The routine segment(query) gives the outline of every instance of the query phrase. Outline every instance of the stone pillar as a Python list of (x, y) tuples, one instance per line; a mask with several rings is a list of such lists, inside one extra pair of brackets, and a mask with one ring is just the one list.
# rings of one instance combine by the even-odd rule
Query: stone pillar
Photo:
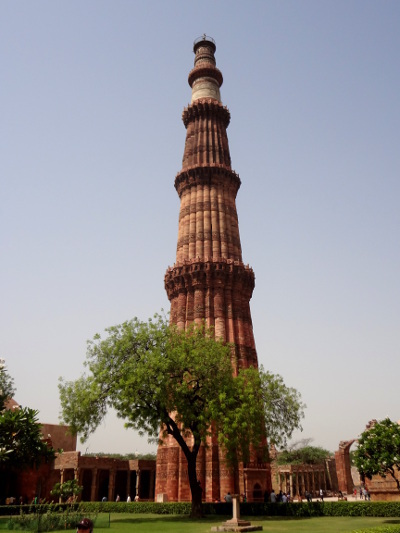
[[(239, 531), (242, 529), (235, 529), (238, 528), (242, 528), (246, 527), (251, 526), (251, 523), (240, 519), (240, 494), (232, 494), (232, 511), (233, 515), (231, 520), (226, 521), (222, 526), (228, 529), (222, 529), (228, 531)], [(247, 531), (252, 531), (256, 530), (256, 529), (252, 529)], [(216, 531), (213, 527), (211, 531)], [(258, 529), (263, 529), (260, 527)]]
[(96, 498), (98, 486), (98, 472), (97, 468), (93, 468), (95, 469), (92, 469), (92, 477), (91, 496), (91, 501), (96, 501), (97, 498)]
[(108, 497), (108, 501), (114, 501), (115, 481), (116, 472), (115, 469), (111, 469), (109, 473), (109, 478)]
[(136, 480), (135, 495), (139, 496), (140, 498), (140, 470), (139, 467), (136, 471)]
[[(64, 469), (60, 469), (60, 484), (61, 486), (64, 482)], [(62, 503), (62, 498), (60, 493), (59, 499), (59, 503)]]
[(131, 472), (132, 472), (129, 468), (127, 478), (127, 484), (126, 489), (127, 493), (127, 497), (130, 496), (131, 488)]
[(150, 480), (149, 493), (149, 497), (154, 499), (155, 495), (154, 493), (155, 489), (155, 471), (152, 470), (150, 473)]

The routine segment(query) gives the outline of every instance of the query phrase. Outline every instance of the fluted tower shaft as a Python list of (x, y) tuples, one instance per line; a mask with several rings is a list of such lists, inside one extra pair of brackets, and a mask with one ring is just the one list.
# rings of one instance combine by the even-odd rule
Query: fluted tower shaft
[[(243, 263), (236, 203), (236, 196), (241, 184), (239, 176), (232, 170), (227, 131), (230, 120), (230, 112), (221, 102), (220, 88), (224, 79), (215, 62), (215, 44), (212, 39), (204, 36), (194, 43), (195, 61), (188, 79), (192, 92), (191, 103), (183, 110), (182, 119), (187, 131), (181, 171), (175, 177), (175, 187), (180, 199), (178, 238), (175, 264), (167, 269), (165, 276), (165, 286), (171, 306), (171, 322), (184, 329), (194, 322), (204, 322), (214, 327), (216, 336), (236, 346), (232, 362), (234, 375), (240, 367), (258, 366), (251, 318), (250, 305), (255, 280), (253, 270)], [(237, 484), (226, 468), (223, 457), (216, 443), (216, 439), (211, 439), (210, 446), (200, 454), (198, 462), (199, 479), (203, 488), (203, 494), (207, 500), (214, 500), (229, 491), (237, 490)], [(170, 500), (180, 500), (189, 499), (189, 487), (181, 470), (180, 452), (172, 441), (158, 451), (156, 493), (167, 493)]]

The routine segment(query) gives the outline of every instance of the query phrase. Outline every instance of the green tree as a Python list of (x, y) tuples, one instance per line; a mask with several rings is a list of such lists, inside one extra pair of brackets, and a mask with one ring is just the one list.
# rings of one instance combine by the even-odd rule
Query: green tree
[(14, 386), (14, 381), (12, 377), (8, 374), (4, 359), (0, 359), (0, 412), (4, 409), (5, 404), (7, 400), (13, 397), (15, 391)]
[(38, 421), (38, 411), (28, 408), (17, 408), (6, 410), (5, 405), (8, 399), (12, 398), (15, 392), (13, 379), (8, 373), (3, 360), (0, 360), (0, 493), (7, 493), (10, 481), (17, 471), (38, 466), (43, 461), (51, 460), (54, 456), (54, 450), (43, 439), (40, 423)]
[(315, 446), (311, 446), (310, 443), (312, 439), (305, 439), (293, 444), (286, 449), (279, 452), (277, 459), (277, 464), (319, 464), (323, 462), (333, 454), (322, 447)]
[(71, 501), (75, 501), (77, 496), (82, 492), (83, 486), (79, 486), (77, 479), (73, 479), (67, 481), (63, 483), (56, 483), (53, 488), (50, 492), (52, 496), (55, 496), (59, 498), (64, 502), (69, 499), (71, 499)]
[(12, 410), (6, 410), (0, 413), (0, 455), (0, 470), (20, 470), (26, 468), (38, 466), (41, 462), (46, 461), (54, 457), (54, 451), (43, 439), (41, 430), (41, 426), (37, 419), (38, 411), (28, 408), (21, 408)]
[(400, 425), (387, 418), (378, 422), (375, 421), (363, 432), (358, 440), (358, 446), (354, 453), (354, 462), (361, 475), (369, 479), (374, 475), (378, 475), (384, 478), (388, 475), (392, 477), (396, 484), (398, 490), (400, 491), (399, 471), (400, 465)]
[(185, 332), (169, 326), (165, 317), (157, 316), (144, 323), (137, 319), (106, 329), (107, 337), (103, 339), (98, 334), (88, 344), (86, 365), (89, 372), (73, 382), (61, 382), (59, 386), (63, 420), (70, 426), (73, 433), (80, 433), (82, 442), (98, 427), (109, 407), (113, 407), (119, 416), (125, 420), (125, 426), (133, 428), (160, 442), (168, 435), (172, 436), (181, 448), (187, 460), (188, 474), (192, 497), (192, 516), (200, 516), (202, 492), (197, 480), (196, 461), (201, 444), (205, 444), (212, 424), (231, 462), (248, 459), (250, 445), (265, 448), (265, 430), (270, 441), (284, 442), (300, 424), (303, 406), (296, 390), (285, 387), (281, 377), (253, 369), (242, 370), (235, 379), (232, 375), (231, 357), (233, 349), (214, 339), (213, 331), (204, 327), (193, 327)]

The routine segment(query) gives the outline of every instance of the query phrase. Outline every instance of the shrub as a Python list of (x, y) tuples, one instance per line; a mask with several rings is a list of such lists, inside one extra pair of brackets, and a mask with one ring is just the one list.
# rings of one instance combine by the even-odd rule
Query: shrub
[[(41, 532), (46, 532), (56, 530), (71, 529), (75, 529), (78, 522), (88, 514), (70, 507), (64, 510), (56, 506), (49, 505), (46, 510), (42, 509), (27, 513), (22, 510), (18, 516), (11, 516), (7, 524), (9, 530), (19, 530)], [(96, 516), (89, 516), (95, 523)]]
[[(0, 515), (9, 516), (17, 515), (20, 522), (27, 519), (20, 516), (30, 515), (35, 516), (40, 515), (44, 523), (51, 521), (50, 517), (44, 519), (44, 515), (49, 514), (63, 515), (64, 525), (66, 516), (74, 516), (75, 523), (79, 521), (78, 517), (89, 516), (96, 516), (100, 513), (116, 513), (182, 515), (190, 515), (191, 509), (191, 502), (169, 502), (165, 503), (151, 502), (82, 502), (78, 504), (50, 504), (18, 506), (0, 506)], [(355, 501), (321, 502), (283, 503), (275, 503), (251, 502), (241, 503), (241, 516), (284, 516), (300, 518), (322, 516), (336, 516), (400, 517), (400, 502), (371, 502)], [(232, 504), (223, 502), (215, 503), (203, 503), (203, 511), (204, 515), (232, 516)], [(391, 533), (398, 533), (395, 528)]]

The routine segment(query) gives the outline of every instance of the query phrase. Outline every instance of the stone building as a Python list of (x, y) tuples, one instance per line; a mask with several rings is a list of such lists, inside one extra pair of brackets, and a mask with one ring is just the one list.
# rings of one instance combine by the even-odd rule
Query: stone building
[[(55, 459), (51, 462), (42, 464), (39, 468), (29, 468), (7, 477), (7, 487), (3, 487), (0, 478), (0, 503), (4, 502), (8, 497), (14, 497), (18, 502), (21, 497), (24, 503), (31, 503), (34, 499), (52, 501), (50, 492), (56, 483), (62, 483), (75, 478), (83, 489), (79, 499), (85, 501), (100, 501), (105, 497), (110, 501), (115, 500), (118, 494), (122, 502), (126, 500), (130, 494), (132, 502), (137, 494), (140, 500), (147, 500), (154, 501), (155, 477), (156, 464), (154, 460), (131, 460), (117, 459), (101, 455), (97, 457), (85, 456), (76, 450), (77, 438), (69, 433), (67, 426), (52, 424), (42, 424), (41, 429), (44, 438), (55, 450), (62, 450), (62, 453), (57, 453)], [(12, 400), (8, 403), (7, 408), (20, 408), (16, 401)], [(5, 477), (6, 471), (1, 477)]]
[(121, 501), (126, 501), (130, 495), (132, 502), (137, 494), (141, 501), (154, 501), (155, 473), (155, 460), (131, 460), (117, 459), (105, 456), (82, 456), (80, 452), (70, 451), (58, 455), (55, 459), (53, 473), (57, 475), (56, 481), (62, 483), (69, 480), (76, 479), (79, 485), (84, 487), (79, 499), (86, 501), (101, 501), (104, 497), (109, 501), (115, 501), (118, 495)]
[(42, 495), (51, 500), (49, 492), (56, 482), (62, 483), (74, 479), (84, 488), (79, 498), (83, 501), (101, 501), (105, 496), (110, 501), (115, 501), (117, 494), (123, 502), (130, 494), (132, 501), (137, 494), (140, 500), (154, 500), (155, 477), (155, 460), (133, 460), (112, 458), (105, 455), (93, 456), (87, 456), (76, 450), (76, 436), (69, 435), (67, 426), (61, 426), (44, 424), (42, 428), (43, 435), (50, 435), (55, 449), (63, 449), (62, 453), (57, 454), (49, 474), (50, 483), (46, 485), (46, 492)]
[[(212, 39), (205, 35), (194, 42), (194, 67), (189, 74), (188, 81), (192, 91), (191, 102), (183, 112), (182, 119), (187, 131), (181, 171), (175, 177), (175, 187), (180, 199), (180, 205), (176, 260), (174, 265), (168, 268), (165, 277), (165, 286), (171, 306), (171, 322), (182, 328), (204, 321), (215, 329), (216, 336), (236, 346), (232, 361), (234, 375), (241, 368), (258, 365), (249, 303), (254, 289), (255, 279), (253, 270), (243, 262), (236, 204), (236, 196), (241, 184), (240, 178), (232, 169), (227, 133), (230, 117), (228, 109), (221, 103), (220, 88), (224, 79), (216, 64), (215, 57), (216, 45)], [(271, 488), (270, 467), (255, 457), (251, 464), (243, 465), (235, 472), (228, 469), (215, 435), (210, 438), (209, 447), (201, 449), (197, 463), (198, 478), (206, 501), (220, 499), (228, 492), (245, 492), (250, 502)], [(156, 495), (165, 495), (171, 501), (182, 501), (191, 499), (185, 459), (174, 439), (170, 438), (157, 451)]]
[(318, 464), (296, 464), (282, 465), (272, 464), (272, 484), (275, 492), (281, 491), (286, 493), (290, 493), (294, 498), (305, 497), (306, 492), (310, 493), (313, 497), (317, 497), (321, 488), (325, 494), (336, 494), (338, 490), (335, 459), (331, 458)]

